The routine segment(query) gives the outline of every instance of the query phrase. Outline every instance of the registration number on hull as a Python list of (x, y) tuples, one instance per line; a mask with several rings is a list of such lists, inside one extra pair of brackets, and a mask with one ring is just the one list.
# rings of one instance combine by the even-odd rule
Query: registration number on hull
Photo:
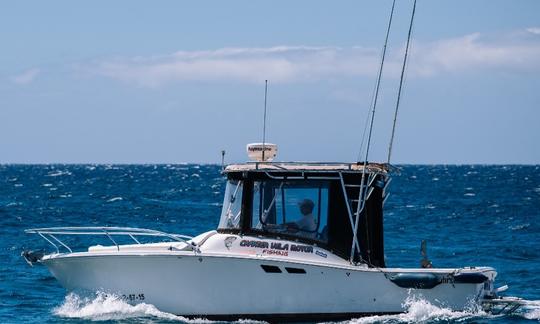
[(129, 301), (143, 301), (145, 300), (145, 296), (144, 293), (139, 293), (137, 294), (123, 294), (120, 296), (122, 300)]

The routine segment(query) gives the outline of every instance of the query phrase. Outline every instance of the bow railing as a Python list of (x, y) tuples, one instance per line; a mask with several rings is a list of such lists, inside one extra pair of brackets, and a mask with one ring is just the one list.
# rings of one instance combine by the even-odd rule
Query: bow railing
[(49, 243), (55, 248), (57, 253), (60, 253), (61, 246), (71, 253), (73, 253), (73, 251), (67, 243), (61, 240), (58, 236), (88, 235), (95, 236), (99, 235), (106, 236), (120, 251), (120, 246), (113, 237), (120, 236), (128, 236), (135, 244), (142, 244), (136, 237), (156, 237), (167, 238), (176, 242), (184, 243), (193, 250), (197, 250), (197, 246), (188, 241), (192, 239), (191, 236), (167, 233), (155, 230), (138, 228), (122, 227), (54, 227), (50, 228), (37, 228), (24, 230), (27, 234), (37, 234)]

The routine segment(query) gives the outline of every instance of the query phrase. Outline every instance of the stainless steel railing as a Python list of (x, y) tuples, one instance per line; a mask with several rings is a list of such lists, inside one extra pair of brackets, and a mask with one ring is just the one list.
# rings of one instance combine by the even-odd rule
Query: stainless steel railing
[(197, 246), (188, 241), (192, 239), (191, 236), (167, 233), (155, 230), (147, 229), (124, 227), (54, 227), (50, 228), (37, 228), (24, 230), (27, 234), (37, 234), (49, 243), (55, 248), (57, 253), (60, 253), (60, 246), (64, 248), (71, 253), (74, 251), (63, 241), (56, 236), (77, 235), (100, 235), (107, 236), (110, 241), (116, 246), (119, 251), (120, 247), (119, 244), (114, 240), (113, 236), (128, 236), (137, 244), (143, 244), (135, 237), (146, 236), (167, 238), (174, 241), (184, 243), (193, 250), (197, 250)]

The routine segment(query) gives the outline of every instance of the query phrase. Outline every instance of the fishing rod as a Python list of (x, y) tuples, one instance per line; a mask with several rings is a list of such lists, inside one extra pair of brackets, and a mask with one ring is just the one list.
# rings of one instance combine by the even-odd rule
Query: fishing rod
[[(382, 76), (388, 41), (392, 23), (395, 5), (396, 0), (393, 0), (387, 28), (382, 52), (381, 63), (379, 67), (374, 96), (371, 114), (371, 118), (366, 149), (365, 158), (364, 160), (360, 185), (358, 204), (357, 204), (354, 228), (354, 233), (356, 233), (358, 229), (360, 214), (365, 206), (367, 195), (367, 183), (365, 186), (364, 184), (366, 180), (366, 171), (368, 162), (368, 158), (372, 134), (373, 129), (374, 119)], [(370, 252), (368, 248), (367, 255), (368, 259), (367, 262), (371, 265)], [(353, 255), (355, 247), (353, 242), (352, 252)], [(366, 217), (366, 232), (368, 227)]]
[(387, 161), (387, 164), (390, 164), (392, 150), (395, 133), (397, 119), (401, 96), (402, 88), (404, 81), (404, 76), (406, 68), (410, 43), (415, 13), (416, 7), (416, 0), (414, 0), (413, 8), (409, 28), (408, 35), (405, 52), (401, 73), (399, 86), (397, 100), (394, 115), (393, 125), (389, 145)]
[(364, 169), (368, 162), (368, 158), (373, 129), (375, 113), (378, 100), (380, 86), (386, 53), (387, 45), (392, 23), (395, 5), (396, 0), (393, 0), (392, 6), (387, 28), (382, 54), (381, 62), (378, 73), (373, 102), (371, 114), (371, 118), (369, 130), (365, 156), (364, 163)]

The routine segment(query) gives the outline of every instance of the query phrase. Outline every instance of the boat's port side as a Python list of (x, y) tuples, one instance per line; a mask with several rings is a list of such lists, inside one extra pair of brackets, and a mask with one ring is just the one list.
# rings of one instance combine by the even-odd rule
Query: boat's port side
[[(151, 303), (163, 311), (184, 316), (199, 316), (220, 319), (239, 314), (244, 318), (262, 318), (273, 319), (274, 314), (296, 314), (309, 317), (311, 313), (330, 319), (377, 313), (396, 313), (404, 311), (403, 304), (408, 297), (417, 295), (435, 305), (460, 310), (466, 308), (466, 300), (476, 298), (482, 291), (483, 284), (454, 284), (443, 282), (429, 289), (402, 288), (388, 278), (394, 275), (408, 273), (427, 273), (426, 269), (378, 269), (348, 266), (333, 266), (310, 263), (303, 263), (293, 259), (286, 261), (268, 258), (245, 256), (232, 257), (220, 254), (212, 255), (190, 251), (170, 251), (165, 254), (142, 253), (138, 255), (126, 252), (95, 254), (90, 252), (45, 258), (41, 261), (68, 290), (90, 290), (100, 287), (106, 292), (121, 295), (144, 295), (144, 303)], [(436, 276), (446, 276), (456, 271), (456, 269), (429, 269)], [(184, 298), (186, 293), (191, 294), (189, 299)], [(476, 272), (488, 271), (477, 268)], [(222, 286), (217, 292), (215, 286)], [(167, 281), (167, 285), (159, 284)], [(238, 287), (244, 287), (239, 292)], [(444, 304), (437, 304), (442, 300)], [(245, 314), (248, 309), (251, 313)]]

